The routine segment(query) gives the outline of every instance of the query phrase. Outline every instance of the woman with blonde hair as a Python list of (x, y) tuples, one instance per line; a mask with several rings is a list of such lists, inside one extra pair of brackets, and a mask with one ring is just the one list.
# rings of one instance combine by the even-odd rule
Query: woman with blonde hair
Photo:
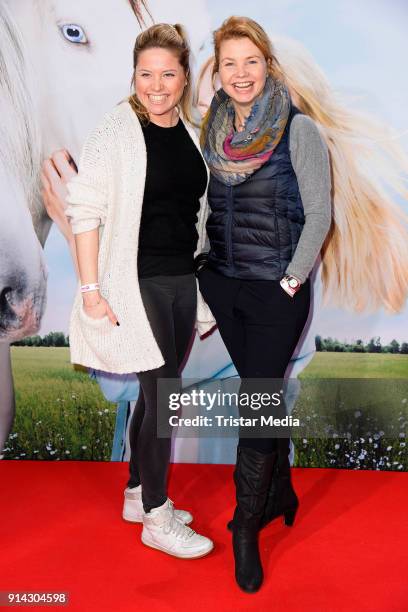
[[(206, 226), (211, 247), (206, 264), (199, 273), (200, 288), (216, 319), (221, 336), (243, 383), (241, 389), (274, 393), (279, 391), (288, 363), (306, 324), (310, 305), (310, 273), (330, 226), (330, 169), (327, 149), (314, 122), (298, 111), (293, 104), (267, 35), (258, 23), (243, 17), (230, 17), (214, 34), (214, 52), (213, 78), (218, 75), (222, 88), (216, 92), (202, 125), (201, 142), (203, 153), (211, 172), (208, 195), (211, 212)], [(299, 502), (291, 484), (288, 458), (289, 438), (265, 436), (262, 430), (246, 435), (244, 429), (240, 432), (234, 476), (237, 503), (232, 523), (236, 581), (245, 592), (256, 592), (262, 584), (263, 573), (258, 546), (258, 530), (277, 514), (283, 514), (287, 525), (293, 524)], [(279, 488), (271, 497), (272, 473), (279, 471)], [(279, 410), (268, 407), (273, 416), (281, 416), (285, 411), (283, 399)], [(280, 503), (279, 512), (275, 504), (278, 498)]]
[(186, 526), (193, 520), (189, 512), (175, 509), (167, 494), (167, 475), (171, 446), (171, 430), (164, 414), (159, 438), (160, 409), (166, 409), (158, 404), (158, 386), (161, 379), (171, 379), (179, 389), (179, 369), (185, 357), (196, 322), (199, 332), (203, 335), (213, 324), (212, 316), (199, 294), (194, 273), (194, 258), (202, 249), (205, 237), (207, 170), (192, 126), (190, 109), (191, 81), (189, 62), (190, 50), (183, 28), (179, 25), (156, 24), (137, 36), (134, 51), (133, 94), (108, 113), (86, 141), (80, 160), (78, 174), (67, 185), (69, 194), (66, 214), (70, 219), (75, 238), (80, 282), (70, 321), (71, 362), (118, 374), (133, 372), (138, 373), (141, 389), (130, 427), (130, 476), (125, 493), (123, 517), (132, 522), (143, 522), (142, 540), (144, 544), (181, 558), (197, 558), (208, 554), (213, 549), (213, 542)]
[[(386, 131), (373, 121), (346, 110), (336, 99), (324, 76), (305, 51), (290, 41), (273, 48), (265, 32), (255, 21), (241, 17), (230, 17), (214, 34), (215, 59), (202, 68), (202, 78), (212, 62), (212, 84), (218, 78), (222, 87), (216, 94), (203, 123), (202, 147), (211, 171), (209, 190), (210, 215), (207, 227), (211, 246), (207, 264), (199, 272), (200, 287), (217, 320), (220, 332), (240, 376), (282, 378), (308, 315), (310, 273), (320, 252), (323, 259), (323, 287), (326, 300), (356, 311), (384, 306), (394, 313), (401, 308), (406, 298), (408, 279), (408, 245), (401, 213), (383, 187), (384, 182), (406, 197), (406, 191), (400, 174), (408, 168), (405, 155)], [(232, 525), (237, 582), (244, 590), (252, 592), (260, 587), (263, 576), (257, 542), (257, 530), (282, 514), (287, 525), (293, 524), (299, 502), (291, 484), (288, 440), (250, 440), (240, 437), (234, 479), (236, 484), (237, 504)], [(284, 289), (290, 297), (284, 300)], [(372, 253), (379, 254), (373, 262)]]

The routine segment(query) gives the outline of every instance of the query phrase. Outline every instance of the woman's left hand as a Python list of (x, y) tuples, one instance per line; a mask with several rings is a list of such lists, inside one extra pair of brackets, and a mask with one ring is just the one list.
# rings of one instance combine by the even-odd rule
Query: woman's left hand
[(301, 283), (299, 279), (298, 279), (292, 275), (286, 275), (281, 279), (280, 284), (284, 290), (290, 297), (294, 297), (295, 294), (299, 291), (301, 287)]

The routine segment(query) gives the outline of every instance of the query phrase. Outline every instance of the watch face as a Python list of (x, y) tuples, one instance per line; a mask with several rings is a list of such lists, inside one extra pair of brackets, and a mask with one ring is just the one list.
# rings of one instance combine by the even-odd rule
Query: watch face
[(291, 277), (293, 278), (289, 278), (288, 283), (290, 287), (295, 288), (299, 285), (298, 281), (295, 278)]

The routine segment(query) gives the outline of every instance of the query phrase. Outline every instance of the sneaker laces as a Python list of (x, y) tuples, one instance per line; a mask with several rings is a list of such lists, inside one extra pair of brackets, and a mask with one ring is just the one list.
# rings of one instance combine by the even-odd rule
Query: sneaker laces
[(195, 531), (186, 525), (173, 513), (170, 519), (164, 524), (163, 528), (163, 532), (167, 535), (173, 533), (176, 538), (187, 541), (190, 538), (195, 534)]

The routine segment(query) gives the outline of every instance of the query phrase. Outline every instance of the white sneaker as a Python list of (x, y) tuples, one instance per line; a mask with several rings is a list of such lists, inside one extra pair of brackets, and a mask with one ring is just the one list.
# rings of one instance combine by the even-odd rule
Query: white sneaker
[[(126, 488), (124, 492), (124, 504), (122, 514), (123, 519), (130, 522), (141, 523), (143, 522), (143, 516), (144, 512), (141, 493), (141, 485), (133, 488)], [(185, 524), (191, 524), (193, 517), (188, 511), (182, 510), (174, 509), (175, 516)], [(171, 504), (173, 504), (172, 500), (169, 500)]]
[(182, 522), (176, 516), (171, 502), (168, 498), (162, 506), (153, 509), (148, 513), (143, 513), (143, 529), (141, 538), (143, 543), (148, 546), (160, 550), (176, 557), (190, 559), (202, 557), (209, 553), (213, 548), (213, 543), (210, 539), (200, 535)]

